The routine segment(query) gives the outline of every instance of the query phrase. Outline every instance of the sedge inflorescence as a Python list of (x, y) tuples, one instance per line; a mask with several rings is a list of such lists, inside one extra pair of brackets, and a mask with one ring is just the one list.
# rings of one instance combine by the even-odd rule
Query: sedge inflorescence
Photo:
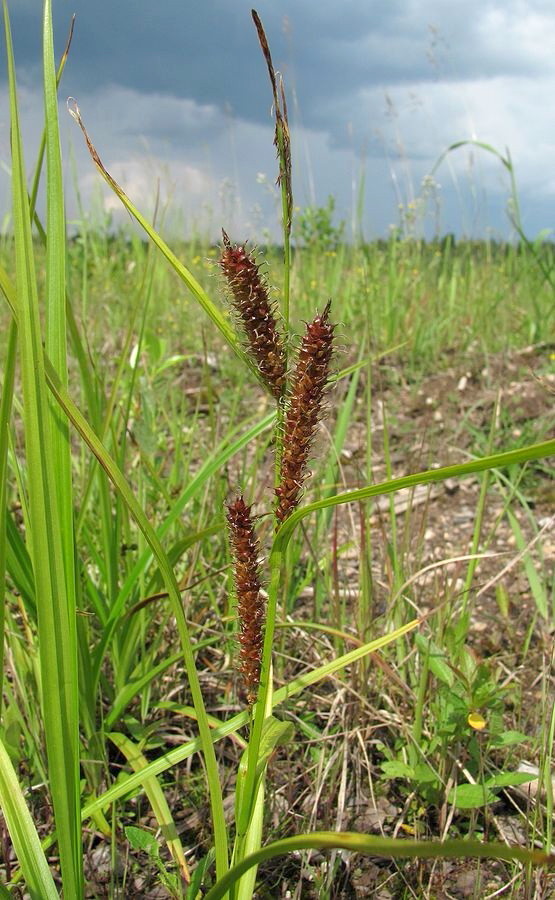
[(239, 624), (240, 670), (248, 702), (252, 704), (256, 699), (260, 676), (265, 608), (261, 593), (258, 560), (259, 550), (251, 514), (251, 507), (245, 504), (243, 497), (239, 496), (227, 508), (227, 515), (234, 566), (234, 575), (237, 600), (237, 613)]
[[(267, 281), (253, 255), (244, 245), (232, 244), (224, 230), (223, 245), (219, 263), (227, 281), (232, 303), (247, 338), (248, 348), (262, 379), (279, 404), (283, 401), (282, 447), (274, 513), (277, 526), (287, 519), (300, 502), (315, 434), (322, 416), (324, 395), (328, 384), (335, 326), (330, 321), (331, 302), (306, 327), (287, 389), (286, 357), (284, 340), (277, 324), (274, 305), (269, 297)], [(240, 663), (239, 667), (249, 705), (255, 702), (259, 686), (264, 636), (265, 605), (261, 592), (258, 558), (258, 547), (250, 507), (240, 495), (226, 508), (233, 561), (239, 631)]]
[(316, 316), (312, 322), (307, 324), (299, 352), (298, 360), (291, 383), (284, 427), (284, 436), (279, 485), (275, 489), (278, 503), (275, 512), (278, 522), (284, 521), (298, 505), (306, 475), (306, 469), (315, 433), (321, 417), (324, 393), (328, 382), (330, 362), (333, 350), (334, 325), (328, 320), (332, 303), (328, 302), (322, 314)]
[(247, 339), (249, 349), (264, 382), (274, 397), (279, 401), (284, 393), (286, 381), (286, 358), (283, 339), (279, 330), (275, 314), (275, 306), (269, 295), (267, 280), (262, 273), (252, 251), (247, 250), (246, 245), (232, 244), (227, 234), (223, 231), (223, 248), (220, 258), (220, 266), (228, 283), (234, 308), (238, 314)]

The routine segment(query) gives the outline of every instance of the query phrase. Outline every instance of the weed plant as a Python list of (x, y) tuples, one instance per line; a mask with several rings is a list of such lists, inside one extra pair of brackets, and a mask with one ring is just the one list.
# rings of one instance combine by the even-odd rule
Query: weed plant
[[(105, 169), (73, 101), (70, 105), (98, 170), (139, 226), (140, 233), (111, 235), (86, 227), (66, 239), (56, 92), (66, 59), (54, 70), (50, 0), (43, 14), (44, 55), (46, 222), (39, 221), (27, 189), (7, 3), (3, 2), (11, 111), (13, 234), (1, 246), (0, 287), (6, 300), (0, 421), (0, 568), (4, 585), (0, 799), (3, 817), (0, 895), (38, 898), (145, 895), (157, 884), (171, 897), (274, 897), (289, 888), (300, 896), (345, 896), (368, 873), (367, 855), (395, 860), (384, 870), (397, 896), (433, 896), (448, 874), (438, 859), (483, 860), (475, 873), (475, 897), (487, 890), (518, 898), (549, 889), (552, 837), (551, 755), (555, 726), (549, 669), (555, 598), (544, 523), (533, 513), (549, 494), (553, 414), (546, 402), (523, 439), (502, 422), (515, 394), (497, 380), (510, 371), (516, 347), (534, 359), (536, 398), (545, 396), (552, 382), (553, 249), (524, 240), (514, 246), (399, 241), (348, 246), (330, 224), (330, 206), (300, 218), (305, 248), (292, 248), (291, 146), (283, 85), (276, 76), (260, 19), (254, 16), (273, 91), (283, 222), (283, 246), (266, 250), (267, 271), (247, 244), (169, 247)], [(400, 413), (409, 400), (421, 422), (427, 412), (440, 413), (417, 440)], [(496, 804), (509, 787), (521, 835), (515, 840)], [(489, 392), (487, 408), (459, 400), (479, 373)], [(442, 410), (457, 409), (452, 441), (442, 431)], [(434, 501), (447, 485), (446, 517), (434, 520)], [(502, 529), (512, 537), (513, 555), (498, 555)], [(477, 649), (474, 629), (485, 617), (491, 628)], [(537, 762), (537, 775), (516, 770), (523, 755)], [(523, 705), (523, 690), (536, 699), (533, 711)], [(218, 271), (224, 300), (212, 296)], [(524, 791), (535, 778), (536, 800)], [(42, 176), (41, 152), (33, 184)]]

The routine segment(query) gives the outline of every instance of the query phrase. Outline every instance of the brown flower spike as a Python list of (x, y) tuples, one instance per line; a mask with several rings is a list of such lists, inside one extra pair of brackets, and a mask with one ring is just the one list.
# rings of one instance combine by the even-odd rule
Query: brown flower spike
[(229, 285), (233, 306), (239, 315), (251, 351), (263, 380), (274, 397), (280, 401), (285, 389), (286, 377), (286, 366), (283, 340), (277, 326), (274, 303), (270, 300), (266, 278), (260, 274), (260, 267), (255, 261), (253, 253), (248, 251), (244, 245), (232, 244), (226, 232), (222, 231), (224, 244), (219, 263)]
[(227, 519), (229, 527), (234, 569), (234, 575), (237, 598), (237, 613), (239, 625), (240, 670), (249, 704), (255, 703), (260, 680), (261, 660), (264, 635), (263, 629), (265, 614), (265, 607), (260, 591), (260, 582), (258, 566), (258, 545), (250, 512), (251, 507), (246, 505), (242, 495), (227, 507)]
[(283, 451), (279, 485), (275, 490), (278, 500), (276, 515), (279, 522), (284, 521), (297, 506), (299, 502), (315, 431), (321, 416), (323, 398), (329, 375), (329, 367), (333, 349), (333, 334), (335, 326), (328, 321), (332, 302), (328, 302), (322, 314), (316, 316), (312, 323), (308, 324), (302, 341), (297, 364), (292, 381), (284, 428)]

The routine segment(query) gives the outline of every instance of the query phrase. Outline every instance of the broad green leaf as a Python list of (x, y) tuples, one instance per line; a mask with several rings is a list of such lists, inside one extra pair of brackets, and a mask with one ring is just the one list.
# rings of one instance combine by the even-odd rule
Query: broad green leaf
[(397, 760), (383, 762), (380, 767), (383, 773), (390, 778), (405, 778), (414, 779), (414, 770), (412, 766)]
[(159, 856), (157, 841), (153, 834), (135, 826), (125, 826), (125, 834), (127, 839), (133, 849), (143, 851), (149, 853), (153, 851), (155, 855)]
[(440, 681), (450, 687), (453, 687), (455, 677), (452, 669), (448, 664), (446, 660), (446, 654), (430, 639), (420, 634), (415, 635), (415, 642), (418, 649), (428, 664), (430, 672)]
[(457, 786), (450, 791), (448, 795), (448, 802), (460, 809), (478, 809), (496, 800), (496, 795), (489, 789), (480, 784), (463, 784)]
[(500, 773), (485, 780), (484, 785), (488, 788), (495, 788), (516, 786), (530, 782), (537, 779), (537, 774), (524, 772), (508, 772), (506, 773)]
[(531, 740), (531, 738), (521, 732), (513, 730), (509, 730), (500, 734), (492, 735), (490, 739), (490, 745), (497, 747), (504, 747), (526, 742)]
[(438, 774), (426, 763), (417, 763), (414, 767), (414, 779), (417, 783), (424, 784), (439, 784)]

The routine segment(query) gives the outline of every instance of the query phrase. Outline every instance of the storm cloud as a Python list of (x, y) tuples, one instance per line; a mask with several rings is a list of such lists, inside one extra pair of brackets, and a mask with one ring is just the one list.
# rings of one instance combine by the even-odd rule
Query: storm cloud
[[(555, 93), (555, 11), (550, 1), (447, 3), (443, 0), (347, 0), (340, 4), (326, 0), (261, 0), (257, 7), (266, 29), (276, 66), (285, 78), (293, 136), (296, 204), (323, 203), (334, 193), (339, 215), (350, 223), (357, 207), (359, 186), (364, 183), (363, 228), (368, 238), (384, 234), (412, 210), (425, 233), (452, 231), (460, 234), (509, 236), (511, 230), (506, 211), (508, 184), (506, 173), (494, 155), (468, 147), (450, 155), (430, 180), (429, 175), (445, 148), (455, 141), (474, 139), (511, 153), (517, 177), (525, 225), (531, 236), (551, 224), (555, 176), (551, 169), (555, 146), (552, 106)], [(88, 128), (105, 162), (139, 205), (150, 207), (156, 183), (186, 231), (196, 222), (215, 235), (222, 223), (241, 232), (276, 233), (275, 172), (270, 88), (247, 1), (209, 0), (205, 2), (114, 0), (54, 0), (57, 53), (62, 53), (71, 14), (76, 13), (75, 35), (59, 96), (76, 96)], [(21, 95), (24, 132), (32, 150), (41, 130), (41, 3), (37, 0), (18, 0), (10, 9)], [(104, 208), (118, 215), (117, 204), (104, 192), (86, 156), (81, 137), (60, 102), (65, 158), (75, 157), (74, 175), (68, 166), (68, 212), (75, 215), (71, 181), (75, 178), (85, 198), (102, 193)], [(1, 121), (7, 125), (6, 86), (0, 79)], [(0, 203), (8, 206), (8, 179), (0, 185)], [(0, 153), (8, 161), (8, 131), (5, 126)]]

